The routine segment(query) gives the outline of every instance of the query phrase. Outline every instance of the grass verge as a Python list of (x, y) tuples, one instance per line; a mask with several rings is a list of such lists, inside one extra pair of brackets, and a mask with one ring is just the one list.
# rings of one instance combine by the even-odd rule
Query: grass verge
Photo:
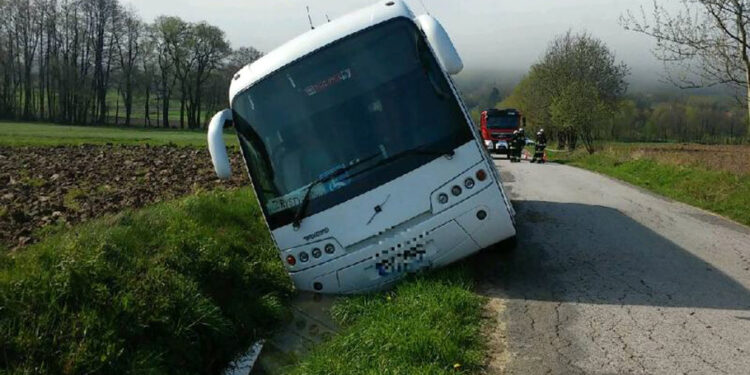
[(218, 191), (98, 219), (65, 231), (50, 232), (43, 241), (19, 252), (0, 255), (0, 372), (19, 373), (217, 373), (233, 358), (255, 340), (268, 334), (287, 314), (285, 304), (293, 290), (249, 190), (237, 191)]
[(482, 313), (485, 299), (473, 293), (471, 273), (466, 266), (456, 266), (427, 275), (416, 276), (406, 282), (401, 283), (389, 292), (343, 299), (333, 307), (334, 318), (344, 327), (341, 333), (313, 350), (291, 373), (296, 374), (445, 374), (458, 372), (477, 373), (481, 370), (485, 357), (484, 339), (481, 333)]
[[(159, 145), (172, 144), (181, 146), (207, 147), (206, 132), (202, 131), (132, 127), (128, 128), (122, 127), (78, 126), (61, 125), (45, 123), (32, 123), (0, 122), (0, 146), (49, 146), (94, 144), (98, 145), (107, 144), (142, 144)], [(232, 146), (237, 144), (236, 137), (232, 134), (226, 133), (225, 138), (226, 144)]]
[(655, 192), (661, 195), (720, 214), (746, 225), (750, 225), (750, 175), (717, 170), (710, 170), (700, 165), (690, 164), (683, 165), (653, 157), (639, 155), (617, 147), (610, 147), (591, 155), (581, 152), (554, 155), (552, 159), (611, 176)]

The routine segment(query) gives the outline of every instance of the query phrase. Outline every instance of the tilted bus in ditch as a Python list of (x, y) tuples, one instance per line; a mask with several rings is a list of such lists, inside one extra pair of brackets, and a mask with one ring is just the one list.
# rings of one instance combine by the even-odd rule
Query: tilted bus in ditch
[(499, 176), (449, 75), (459, 73), (464, 66), (442, 26), (429, 15), (415, 17), (403, 1), (383, 1), (321, 26), (294, 39), (240, 70), (231, 82), (230, 108), (215, 115), (209, 126), (208, 142), (217, 175), (228, 179), (231, 171), (221, 131), (226, 121), (233, 121), (253, 186), (281, 258), (298, 289), (326, 293), (360, 293), (387, 287), (408, 273), (443, 266), (515, 235), (514, 211), (504, 193)]

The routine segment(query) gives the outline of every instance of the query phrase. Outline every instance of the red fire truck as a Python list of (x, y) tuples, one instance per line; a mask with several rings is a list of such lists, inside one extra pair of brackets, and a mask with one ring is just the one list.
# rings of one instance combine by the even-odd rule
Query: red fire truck
[(513, 109), (489, 109), (481, 113), (481, 133), (486, 147), (492, 153), (504, 154), (508, 157), (509, 143), (514, 131), (519, 129), (525, 123), (525, 119), (519, 110)]

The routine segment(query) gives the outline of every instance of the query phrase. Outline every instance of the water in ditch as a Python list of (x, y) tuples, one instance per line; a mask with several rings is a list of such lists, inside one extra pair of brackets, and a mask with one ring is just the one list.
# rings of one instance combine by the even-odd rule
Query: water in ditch
[(336, 298), (312, 293), (301, 293), (292, 301), (291, 308), (293, 318), (275, 335), (269, 339), (257, 342), (242, 356), (233, 362), (223, 375), (272, 375), (281, 373), (283, 368), (294, 365), (316, 344), (328, 339), (338, 332), (338, 328), (331, 318), (330, 310)]

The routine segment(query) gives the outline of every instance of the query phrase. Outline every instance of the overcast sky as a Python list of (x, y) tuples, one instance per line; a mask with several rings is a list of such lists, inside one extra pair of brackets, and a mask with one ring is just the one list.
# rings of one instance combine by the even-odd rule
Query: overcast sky
[[(468, 69), (481, 68), (524, 72), (538, 59), (554, 36), (567, 30), (586, 31), (603, 40), (631, 67), (634, 77), (651, 80), (657, 78), (661, 72), (661, 65), (650, 55), (653, 41), (646, 37), (622, 30), (618, 18), (628, 10), (638, 11), (641, 5), (650, 6), (652, 0), (459, 0), (423, 0), (430, 13), (441, 21), (451, 36)], [(355, 9), (375, 2), (371, 0), (123, 0), (132, 5), (144, 19), (150, 21), (160, 15), (175, 15), (190, 21), (205, 20), (224, 29), (233, 47), (253, 46), (263, 51), (269, 51), (295, 36), (309, 30), (305, 6), (310, 6), (314, 24), (325, 22), (326, 14), (333, 19)], [(419, 0), (406, 0), (416, 14), (425, 13)]]

